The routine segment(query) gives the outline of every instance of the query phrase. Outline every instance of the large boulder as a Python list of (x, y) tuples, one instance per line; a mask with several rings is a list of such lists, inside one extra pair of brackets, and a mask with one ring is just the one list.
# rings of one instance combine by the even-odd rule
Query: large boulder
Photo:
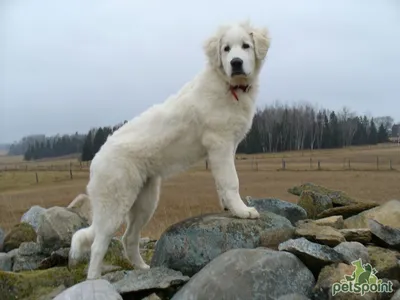
[(40, 206), (36, 205), (34, 206), (33, 206), (26, 212), (25, 212), (21, 218), (20, 222), (22, 223), (26, 223), (30, 224), (37, 232), (39, 226), (39, 222), (42, 214), (46, 211), (46, 209)]
[(260, 212), (271, 212), (284, 217), (291, 221), (293, 225), (298, 221), (302, 220), (307, 218), (307, 213), (304, 208), (300, 207), (300, 206), (290, 202), (274, 198), (265, 198), (255, 199), (248, 197), (243, 200), (249, 207), (254, 207)]
[(4, 252), (8, 252), (14, 249), (17, 249), (24, 242), (35, 242), (37, 238), (37, 237), (36, 233), (34, 229), (30, 224), (24, 223), (20, 223), (16, 225), (11, 229), (11, 231), (5, 236), (4, 243)]
[(307, 268), (296, 256), (290, 253), (281, 252), (265, 248), (259, 248), (255, 249), (233, 249), (226, 252), (215, 258), (201, 270), (191, 278), (189, 282), (180, 289), (174, 296), (172, 300), (190, 299), (195, 300), (208, 300), (212, 299), (227, 300), (252, 299), (259, 300), (263, 299), (268, 300), (276, 299), (281, 296), (294, 293), (310, 297), (315, 281), (313, 274)]
[(368, 223), (368, 219), (372, 219), (384, 225), (399, 229), (400, 227), (400, 200), (391, 200), (381, 205), (362, 212), (357, 215), (347, 218), (344, 222), (345, 228), (369, 228)]
[(63, 207), (51, 207), (43, 214), (40, 220), (37, 235), (38, 235), (37, 240), (41, 248), (44, 253), (49, 253), (60, 248), (69, 247), (73, 235), (77, 230), (88, 226), (87, 222), (77, 214)]
[(300, 195), (300, 197), (297, 204), (305, 210), (309, 219), (314, 219), (318, 217), (316, 216), (328, 209), (332, 208), (333, 206), (331, 199), (327, 196), (311, 190), (304, 190)]
[(91, 205), (89, 197), (85, 194), (79, 194), (68, 206), (67, 208), (76, 213), (86, 221), (90, 224), (92, 223), (92, 214)]
[(81, 300), (95, 300), (99, 299), (116, 300), (121, 300), (123, 299), (119, 293), (115, 289), (107, 280), (101, 279), (95, 280), (90, 280), (82, 282), (71, 287), (67, 289), (55, 297), (54, 300), (68, 300), (72, 299)]
[(369, 263), (370, 261), (369, 257), (368, 250), (364, 245), (358, 242), (344, 242), (333, 248), (336, 252), (337, 252), (342, 255), (343, 259), (347, 264), (351, 264), (354, 261), (361, 259), (363, 263)]
[(344, 192), (330, 189), (313, 183), (305, 183), (298, 186), (295, 186), (289, 189), (288, 188), (288, 192), (294, 195), (300, 196), (301, 195), (303, 191), (312, 191), (317, 193), (320, 194), (328, 196), (331, 200), (333, 205), (336, 206), (344, 206), (357, 203), (359, 202), (345, 193)]
[(14, 258), (13, 271), (16, 272), (27, 270), (34, 270), (38, 269), (40, 262), (46, 257), (41, 251), (40, 247), (37, 243), (33, 242), (23, 242), (20, 246), (16, 255)]
[(214, 258), (223, 253), (231, 249), (240, 248), (255, 248), (260, 246), (260, 238), (263, 232), (286, 228), (292, 228), (291, 222), (286, 218), (270, 212), (262, 212), (259, 219), (242, 219), (233, 217), (229, 212), (207, 214), (187, 219), (171, 226), (165, 231), (157, 242), (154, 254), (151, 263), (151, 267), (162, 266), (180, 271), (185, 275), (191, 276), (195, 274)]

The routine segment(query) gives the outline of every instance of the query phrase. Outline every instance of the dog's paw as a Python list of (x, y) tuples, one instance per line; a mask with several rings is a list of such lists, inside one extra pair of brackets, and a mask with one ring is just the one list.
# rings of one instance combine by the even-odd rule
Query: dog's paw
[(247, 207), (249, 208), (239, 211), (235, 212), (234, 215), (240, 218), (245, 219), (256, 219), (260, 217), (260, 215), (258, 211), (253, 207)]
[(143, 270), (147, 270), (150, 269), (150, 266), (145, 263), (140, 263), (142, 264), (137, 264), (133, 265), (135, 266), (135, 269)]

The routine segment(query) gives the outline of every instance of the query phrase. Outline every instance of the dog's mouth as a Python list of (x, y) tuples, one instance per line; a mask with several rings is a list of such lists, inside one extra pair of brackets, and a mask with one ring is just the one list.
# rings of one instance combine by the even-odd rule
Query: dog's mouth
[(248, 75), (242, 70), (234, 70), (233, 72), (232, 70), (231, 77), (245, 77)]

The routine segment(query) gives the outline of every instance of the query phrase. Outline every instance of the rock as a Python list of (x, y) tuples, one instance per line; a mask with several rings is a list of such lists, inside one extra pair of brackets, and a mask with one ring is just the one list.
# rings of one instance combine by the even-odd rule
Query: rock
[(68, 300), (72, 299), (81, 300), (95, 300), (99, 299), (116, 300), (121, 300), (123, 299), (109, 282), (103, 279), (98, 279), (96, 280), (90, 280), (82, 282), (71, 287), (67, 289), (53, 299), (56, 300)]
[(26, 212), (25, 212), (21, 218), (20, 222), (23, 223), (28, 223), (35, 229), (36, 233), (39, 225), (39, 221), (41, 216), (46, 210), (46, 209), (40, 206), (36, 205), (34, 206), (33, 206)]
[(40, 252), (40, 247), (37, 243), (33, 242), (25, 242), (20, 245), (17, 255), (14, 257), (13, 272), (16, 272), (30, 270), (34, 270), (38, 269), (40, 263), (46, 256)]
[(11, 231), (5, 236), (4, 243), (4, 252), (8, 252), (14, 249), (18, 249), (22, 242), (35, 242), (37, 237), (36, 233), (33, 227), (30, 225), (26, 223), (20, 223), (16, 225), (11, 229)]
[(310, 298), (306, 297), (303, 295), (298, 294), (294, 293), (290, 294), (288, 294), (280, 297), (276, 299), (279, 300), (310, 300)]
[(93, 223), (92, 222), (92, 214), (91, 205), (89, 197), (85, 194), (79, 194), (68, 206), (69, 209), (77, 214), (82, 218), (89, 224)]
[(37, 240), (43, 252), (50, 253), (55, 250), (62, 248), (69, 247), (73, 233), (74, 233), (79, 229), (89, 225), (77, 214), (65, 208), (59, 207), (52, 207), (47, 209), (40, 220), (39, 224)]
[(307, 212), (300, 206), (290, 202), (274, 198), (267, 198), (255, 199), (248, 197), (243, 201), (250, 207), (254, 207), (260, 212), (271, 212), (284, 217), (291, 221), (292, 224), (294, 225), (297, 221), (302, 220), (307, 218)]
[(344, 226), (344, 221), (343, 216), (339, 215), (340, 216), (332, 216), (316, 220), (315, 219), (315, 224), (317, 225), (324, 226), (328, 226), (332, 227), (336, 229), (342, 229)]
[(353, 204), (341, 207), (335, 207), (324, 211), (319, 214), (318, 214), (317, 218), (324, 218), (336, 215), (342, 215), (344, 219), (345, 218), (348, 218), (352, 216), (356, 215), (364, 211), (368, 210), (377, 206), (377, 204), (373, 203), (359, 203), (357, 204)]
[(394, 296), (396, 292), (400, 287), (400, 282), (397, 280), (390, 280), (385, 278), (381, 280), (383, 281), (382, 282), (392, 286), (392, 292), (388, 292), (382, 293), (379, 294), (379, 300), (391, 300), (393, 296)]
[(357, 260), (361, 258), (362, 262), (365, 263), (369, 263), (370, 261), (369, 257), (368, 250), (364, 245), (358, 242), (344, 242), (333, 248), (336, 252), (337, 252), (343, 256), (344, 262), (350, 265), (352, 262)]
[(3, 251), (3, 246), (5, 234), (3, 230), (0, 228), (0, 252)]
[(344, 206), (352, 204), (358, 203), (358, 201), (352, 198), (345, 193), (341, 191), (337, 191), (329, 189), (328, 188), (311, 183), (306, 183), (299, 186), (295, 186), (289, 189), (288, 192), (295, 195), (300, 196), (302, 192), (306, 190), (315, 192), (324, 195), (328, 196), (331, 200), (333, 205), (336, 206)]
[(367, 246), (368, 252), (370, 258), (371, 264), (378, 272), (376, 275), (379, 278), (384, 278), (396, 280), (400, 279), (400, 253), (396, 251), (392, 251), (392, 250), (374, 246)]
[(195, 274), (214, 258), (222, 253), (235, 248), (257, 248), (260, 244), (260, 238), (263, 232), (284, 228), (293, 228), (290, 221), (283, 217), (270, 212), (262, 212), (259, 219), (243, 219), (232, 217), (230, 212), (207, 214), (187, 219), (171, 226), (165, 231), (157, 242), (154, 254), (151, 263), (151, 267), (162, 266), (180, 271), (185, 275), (191, 276)]
[(400, 300), (400, 290), (399, 288), (395, 294), (394, 294), (390, 300)]
[(318, 216), (317, 215), (326, 210), (333, 207), (333, 205), (331, 200), (328, 196), (320, 194), (314, 191), (305, 190), (301, 194), (297, 204), (301, 207), (305, 209), (308, 218), (310, 219), (314, 219)]
[(260, 239), (260, 246), (263, 247), (267, 248), (276, 249), (277, 251), (279, 244), (280, 244), (290, 239), (294, 238), (294, 233), (295, 229), (293, 228), (281, 228), (276, 230), (268, 231), (268, 230), (262, 233)]
[(386, 247), (395, 249), (400, 250), (400, 229), (397, 229), (386, 226), (374, 220), (370, 219), (369, 218), (368, 223), (369, 227), (373, 236), (377, 241), (376, 243), (382, 245)]
[(183, 276), (181, 272), (176, 271), (163, 267), (156, 267), (146, 270), (119, 271), (107, 274), (101, 277), (110, 282), (119, 294), (124, 295), (137, 296), (147, 296), (155, 292), (160, 293), (164, 292), (171, 293), (191, 279), (187, 276)]
[(376, 207), (365, 211), (357, 215), (351, 217), (344, 220), (345, 228), (369, 228), (367, 220), (372, 219), (384, 225), (394, 228), (400, 229), (400, 200), (391, 200), (381, 205)]
[(312, 272), (316, 277), (322, 267), (329, 264), (337, 262), (343, 262), (342, 256), (334, 250), (328, 246), (315, 243), (311, 242), (304, 238), (299, 238), (295, 239), (289, 240), (279, 245), (278, 249), (281, 251), (286, 251), (294, 254), (301, 259), (301, 260)]
[(54, 290), (54, 288), (63, 285), (69, 287), (85, 279), (82, 268), (70, 271), (66, 266), (61, 268), (54, 268), (45, 270), (25, 271), (16, 273), (14, 272), (4, 272), (0, 271), (0, 295), (7, 295), (6, 299), (35, 299), (47, 294)]
[(286, 294), (295, 293), (309, 297), (315, 282), (314, 276), (300, 260), (294, 255), (290, 253), (277, 251), (265, 248), (259, 248), (255, 249), (232, 249), (220, 255), (214, 259), (190, 279), (174, 296), (172, 300), (190, 299), (195, 300), (205, 300), (214, 299), (223, 300), (227, 299), (231, 300), (240, 299), (275, 299)]
[(0, 253), (0, 271), (11, 271), (12, 269), (12, 260), (8, 253)]
[(326, 226), (319, 226), (312, 223), (305, 224), (298, 226), (295, 230), (295, 237), (303, 237), (311, 241), (319, 243), (330, 246), (335, 246), (341, 243), (346, 241), (343, 235), (337, 230), (332, 227)]
[(353, 242), (359, 242), (365, 244), (370, 243), (372, 238), (370, 230), (365, 228), (360, 228), (358, 229), (341, 229), (340, 231), (344, 236), (346, 240), (346, 241)]
[(350, 278), (353, 273), (356, 269), (356, 267), (352, 265), (348, 265), (343, 263), (336, 263), (324, 267), (319, 274), (316, 286), (314, 288), (314, 299), (323, 300), (333, 299), (336, 300), (361, 300), (365, 299), (370, 300), (378, 300), (378, 295), (375, 293), (367, 293), (365, 294), (357, 293), (353, 290), (352, 292), (348, 292), (338, 291), (336, 287), (337, 287), (341, 280), (345, 280), (345, 278)]
[(62, 248), (55, 251), (53, 251), (49, 257), (47, 257), (41, 261), (40, 262), (38, 266), (38, 269), (47, 269), (58, 266), (66, 266), (68, 265), (69, 253), (70, 248)]

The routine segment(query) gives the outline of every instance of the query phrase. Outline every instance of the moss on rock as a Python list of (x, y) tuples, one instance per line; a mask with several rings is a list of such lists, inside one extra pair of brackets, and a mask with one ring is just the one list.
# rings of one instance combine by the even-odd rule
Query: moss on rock
[(301, 194), (297, 204), (304, 209), (307, 213), (307, 217), (310, 219), (314, 219), (318, 216), (317, 215), (328, 209), (332, 208), (333, 206), (331, 199), (327, 196), (314, 191), (306, 190), (304, 190)]
[(24, 242), (36, 242), (37, 237), (36, 233), (34, 229), (30, 224), (26, 223), (20, 223), (16, 225), (11, 229), (11, 231), (5, 236), (4, 243), (4, 251), (7, 252), (11, 251), (11, 250), (19, 248), (20, 245)]

